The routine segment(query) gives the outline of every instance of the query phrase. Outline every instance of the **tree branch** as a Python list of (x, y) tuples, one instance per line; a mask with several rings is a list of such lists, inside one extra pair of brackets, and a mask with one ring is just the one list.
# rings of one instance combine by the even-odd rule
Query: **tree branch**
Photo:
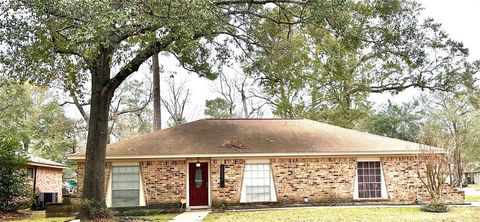
[(118, 73), (110, 80), (107, 87), (109, 91), (113, 92), (127, 77), (138, 70), (141, 64), (149, 58), (155, 54), (160, 52), (166, 48), (176, 40), (173, 38), (166, 37), (161, 40), (165, 41), (158, 41), (150, 45), (146, 48), (138, 53), (132, 60), (122, 67)]

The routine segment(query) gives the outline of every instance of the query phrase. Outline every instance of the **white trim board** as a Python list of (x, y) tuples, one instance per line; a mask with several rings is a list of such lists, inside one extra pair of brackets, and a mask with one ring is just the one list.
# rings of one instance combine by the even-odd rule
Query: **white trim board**
[(139, 201), (138, 206), (146, 206), (145, 193), (145, 191), (143, 185), (142, 173), (142, 169), (140, 166), (139, 162), (112, 162), (112, 166), (108, 180), (106, 198), (105, 197), (106, 206), (108, 207), (112, 207), (112, 185), (113, 179), (112, 181), (113, 175), (113, 167), (119, 167), (126, 166), (124, 167), (133, 166), (138, 166), (139, 168)]
[(270, 160), (268, 159), (248, 159), (250, 160), (246, 160), (244, 171), (242, 175), (243, 175), (241, 189), (240, 203), (248, 203), (246, 199), (246, 188), (245, 177), (246, 165), (249, 164), (269, 164), (270, 178), (270, 201), (268, 202), (276, 202), (277, 198), (275, 186), (273, 178), (273, 172), (270, 164)]
[[(250, 153), (228, 154), (199, 154), (177, 155), (139, 155), (117, 156), (107, 156), (105, 160), (115, 160), (138, 159), (173, 159), (196, 158), (210, 158), (233, 157), (297, 157), (295, 156), (303, 157), (307, 156), (312, 158), (316, 156), (327, 157), (338, 157), (342, 156), (355, 157), (364, 156), (387, 155), (396, 156), (413, 155), (417, 155), (423, 152), (419, 150), (399, 150), (397, 151), (390, 151), (368, 152), (341, 152), (335, 153), (329, 152), (325, 152), (317, 153), (319, 152), (307, 153)], [(85, 160), (84, 156), (70, 156), (67, 158), (74, 160)], [(440, 151), (438, 152), (434, 152), (439, 154), (446, 153), (445, 151)]]
[(379, 198), (359, 198), (358, 187), (358, 172), (357, 165), (356, 165), (355, 170), (354, 190), (354, 194), (353, 199), (356, 200), (360, 200), (379, 199), (388, 199), (388, 192), (386, 186), (385, 180), (382, 163), (379, 158), (375, 158), (371, 157), (373, 158), (358, 158), (355, 163), (355, 164), (358, 164), (358, 162), (380, 162), (380, 166), (381, 184), (381, 197)]

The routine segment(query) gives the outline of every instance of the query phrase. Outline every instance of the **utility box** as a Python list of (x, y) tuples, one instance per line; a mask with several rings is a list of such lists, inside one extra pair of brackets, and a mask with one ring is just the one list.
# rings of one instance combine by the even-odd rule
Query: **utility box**
[(41, 192), (37, 194), (36, 201), (35, 206), (36, 204), (36, 209), (45, 209), (46, 205), (52, 203), (57, 203), (58, 201), (58, 193), (54, 192)]

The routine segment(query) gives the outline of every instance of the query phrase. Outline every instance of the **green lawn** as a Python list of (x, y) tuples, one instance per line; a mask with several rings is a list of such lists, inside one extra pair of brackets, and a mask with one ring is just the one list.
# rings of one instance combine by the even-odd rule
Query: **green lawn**
[(32, 215), (28, 218), (20, 220), (15, 220), (15, 222), (62, 222), (70, 219), (74, 219), (71, 217), (67, 217), (49, 218), (45, 218), (45, 211), (33, 211), (28, 210), (24, 211), (21, 212)]
[(204, 221), (210, 222), (214, 221), (223, 222), (240, 222), (263, 221), (289, 221), (293, 222), (297, 221), (301, 222), (312, 221), (330, 221), (334, 222), (341, 221), (360, 221), (401, 222), (429, 221), (432, 222), (440, 221), (444, 222), (451, 221), (480, 221), (480, 207), (461, 207), (451, 208), (451, 211), (447, 213), (428, 213), (420, 211), (418, 207), (393, 207), (389, 208), (319, 208), (264, 211), (236, 212), (216, 213), (211, 213)]
[(478, 195), (466, 195), (465, 198), (465, 202), (480, 202), (480, 196)]
[(179, 214), (166, 213), (164, 214), (155, 215), (149, 216), (143, 216), (139, 218), (152, 219), (154, 221), (168, 221), (177, 215)]
[[(26, 219), (18, 220), (13, 221), (15, 222), (62, 222), (67, 220), (74, 219), (71, 217), (67, 217), (49, 218), (45, 218), (45, 211), (28, 211), (24, 212), (27, 213), (31, 214), (31, 217)], [(168, 213), (164, 213), (166, 214), (162, 214), (147, 216), (137, 216), (132, 216), (128, 218), (134, 218), (149, 219), (149, 221), (153, 221), (162, 222), (167, 221), (171, 219), (177, 215), (178, 214)], [(143, 220), (138, 220), (141, 221), (145, 221)]]
[(468, 184), (468, 188), (480, 188), (480, 184)]

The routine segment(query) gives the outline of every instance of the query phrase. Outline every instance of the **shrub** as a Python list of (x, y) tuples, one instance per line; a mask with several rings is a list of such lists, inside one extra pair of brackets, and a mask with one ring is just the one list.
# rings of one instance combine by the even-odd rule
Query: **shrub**
[(433, 203), (429, 203), (421, 207), (421, 211), (428, 212), (437, 213), (441, 213), (448, 212), (449, 210), (448, 206), (445, 203), (441, 202), (431, 202)]
[(79, 217), (83, 219), (93, 219), (101, 221), (102, 220), (108, 220), (108, 219), (112, 218), (112, 216), (110, 212), (106, 207), (104, 203), (102, 203), (92, 200), (82, 200), (80, 204)]
[(27, 160), (27, 148), (24, 144), (27, 139), (14, 131), (0, 131), (0, 211), (11, 212), (15, 212), (30, 201), (27, 171), (26, 168)]

